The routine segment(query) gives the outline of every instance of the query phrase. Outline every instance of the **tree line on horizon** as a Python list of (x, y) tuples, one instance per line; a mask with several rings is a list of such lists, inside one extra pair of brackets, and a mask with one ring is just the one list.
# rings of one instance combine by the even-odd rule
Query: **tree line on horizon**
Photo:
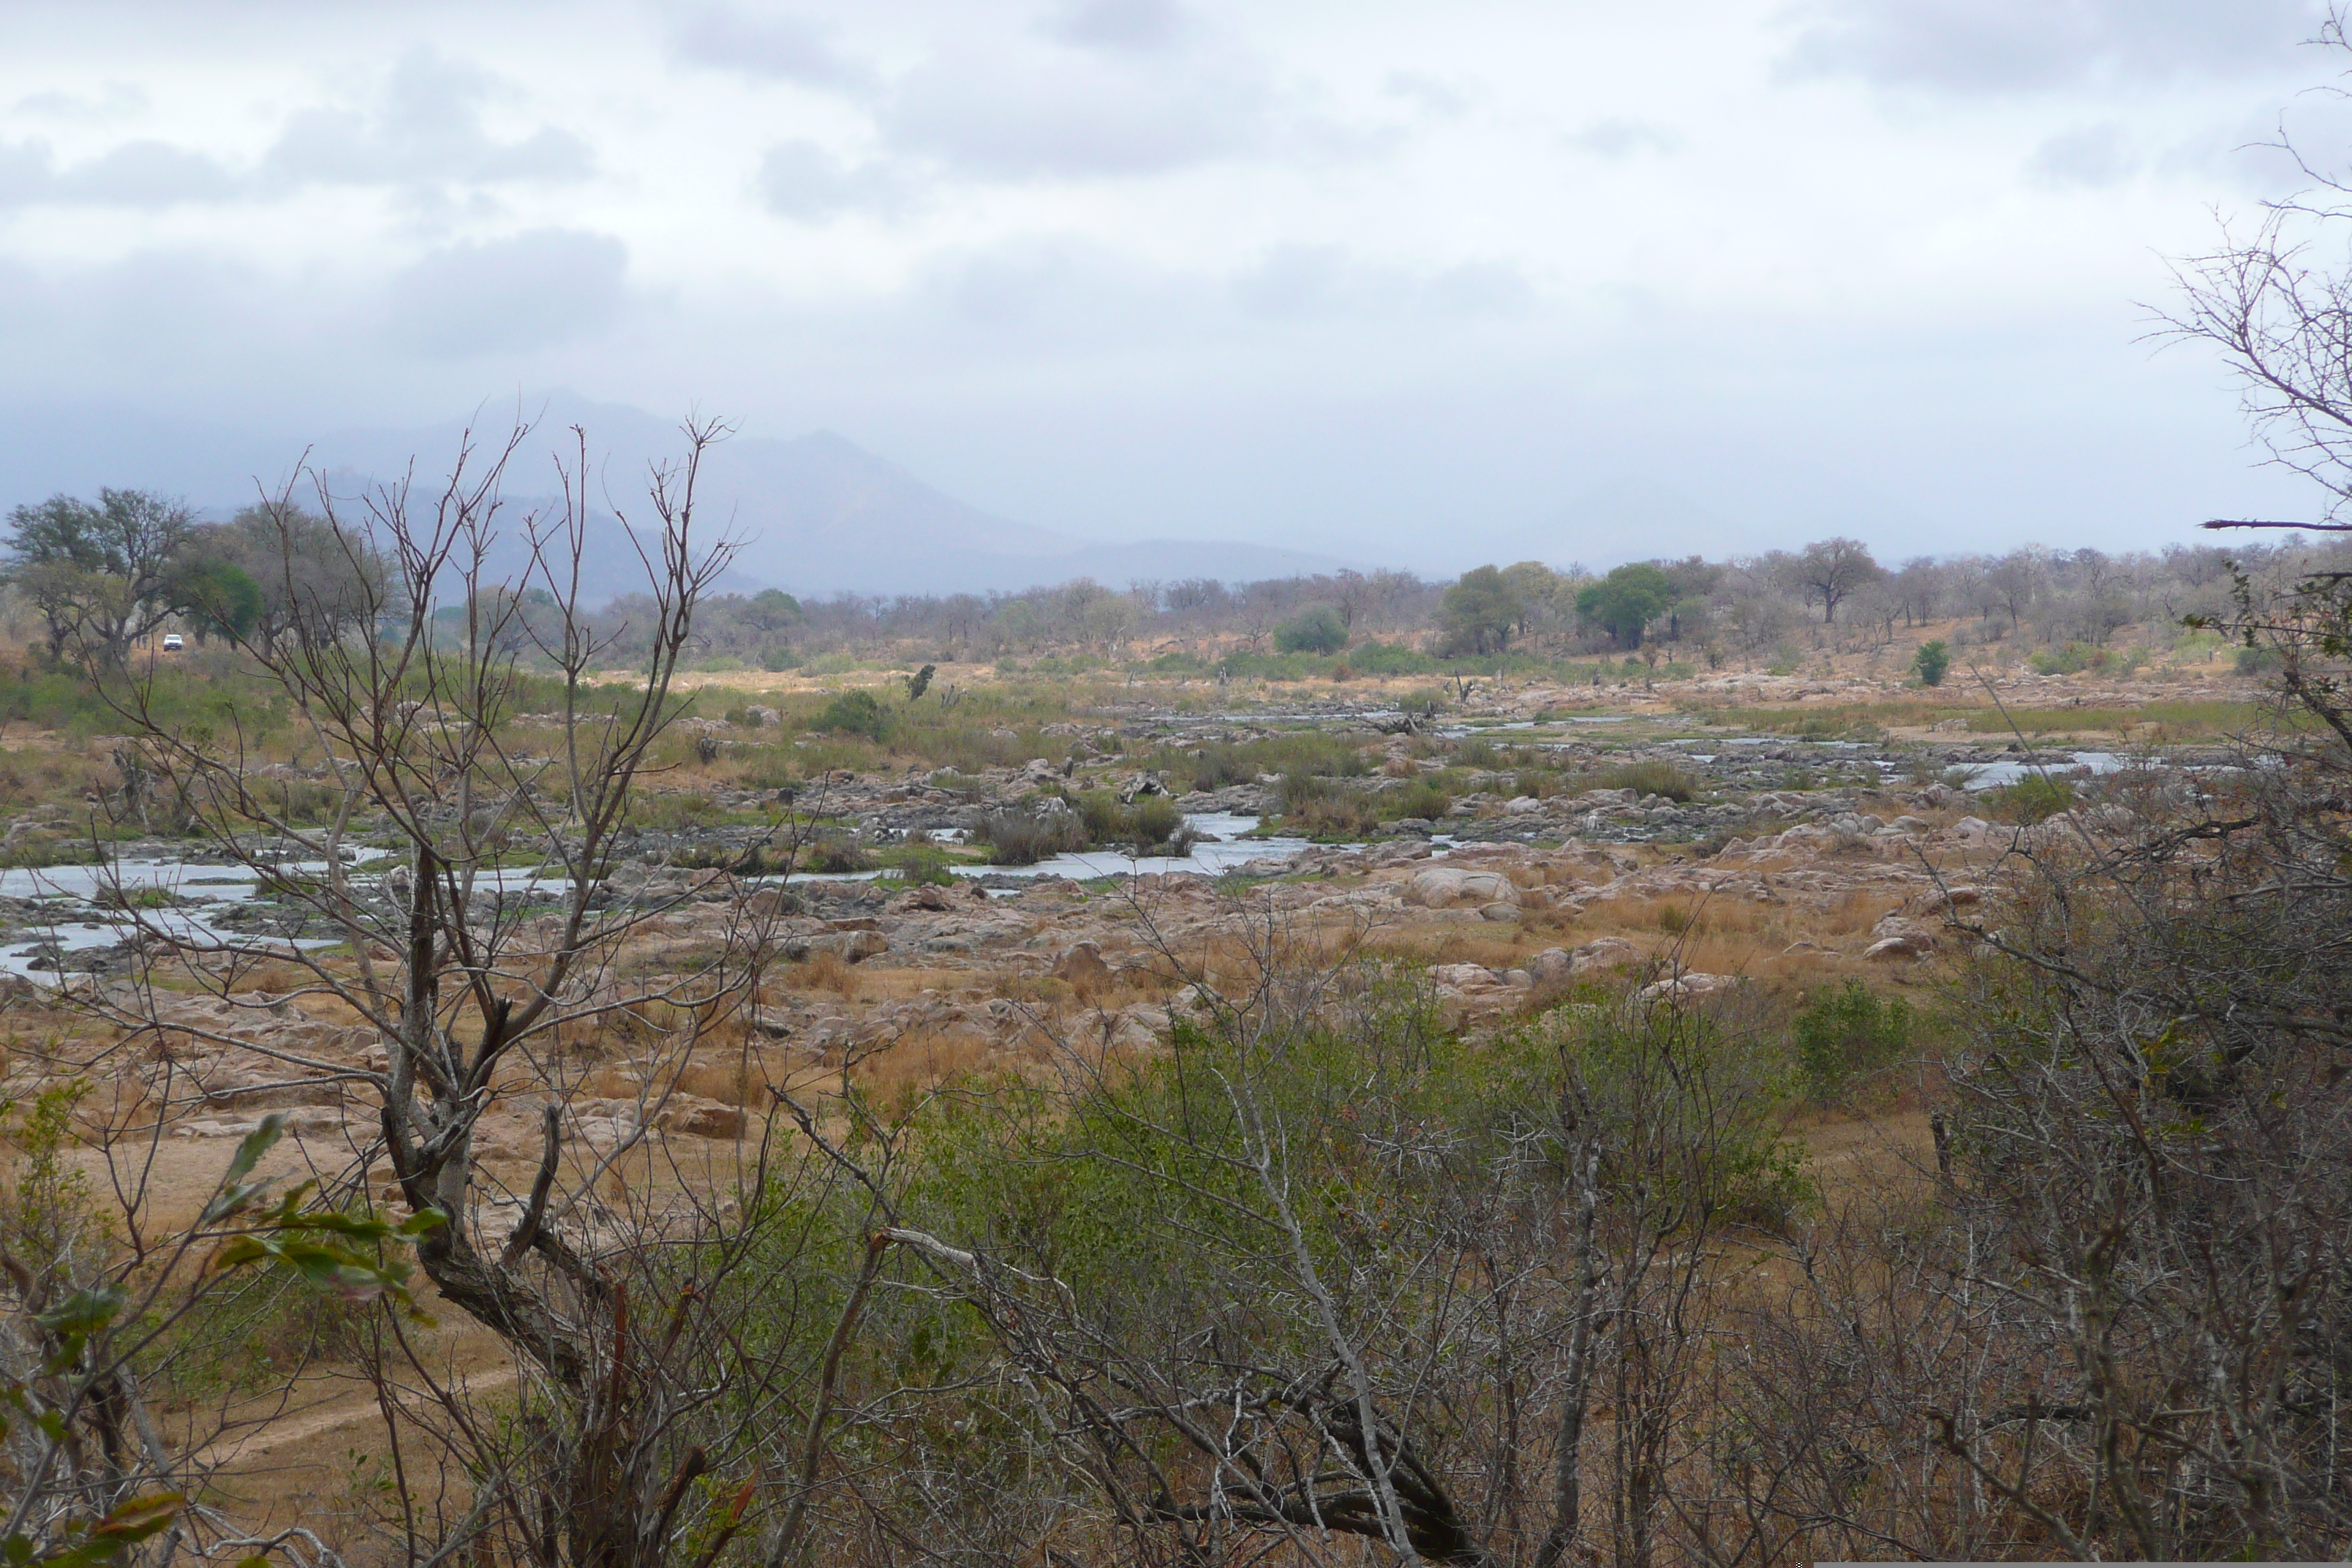
[[(1865, 543), (1842, 536), (1725, 562), (1694, 556), (1629, 563), (1602, 573), (1533, 561), (1477, 566), (1448, 584), (1401, 571), (1338, 572), (1236, 583), (1200, 577), (1110, 586), (1087, 578), (1016, 592), (799, 597), (776, 588), (711, 596), (695, 625), (693, 659), (705, 668), (802, 668), (823, 656), (903, 653), (929, 660), (988, 662), (1067, 650), (1113, 658), (1178, 650), (1326, 656), (1370, 647), (1440, 659), (1621, 656), (1720, 667), (1790, 661), (1812, 649), (1885, 648), (1904, 631), (1960, 620), (1959, 643), (2096, 651), (2128, 626), (2168, 637), (2187, 616), (2220, 613), (2240, 572), (2289, 577), (2327, 569), (2341, 552), (2332, 537), (2275, 544), (2184, 545), (2122, 553), (2039, 547), (1880, 563)], [(340, 636), (398, 573), (421, 569), (383, 549), (366, 526), (281, 499), (245, 508), (225, 521), (203, 521), (185, 505), (147, 491), (103, 489), (94, 501), (61, 495), (11, 510), (0, 564), (13, 632), (41, 646), (53, 664), (86, 651), (110, 668), (163, 627), (232, 643)], [(640, 595), (622, 595), (589, 615), (616, 660), (637, 658), (653, 606)], [(494, 617), (519, 645), (553, 615), (548, 585), (503, 582), (485, 591), (518, 599), (517, 615)], [(461, 595), (444, 595), (436, 623), (443, 636), (461, 637), (470, 613)]]

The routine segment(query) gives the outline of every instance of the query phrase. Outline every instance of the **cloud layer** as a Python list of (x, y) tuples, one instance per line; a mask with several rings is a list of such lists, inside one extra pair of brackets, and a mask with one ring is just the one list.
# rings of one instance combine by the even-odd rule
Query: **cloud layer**
[(834, 426), (992, 510), (1076, 533), (1230, 535), (1428, 564), (1535, 538), (1581, 493), (1660, 475), (1770, 545), (1833, 525), (1925, 549), (2048, 535), (2143, 542), (2164, 520), (2259, 495), (2227, 386), (2209, 362), (2148, 356), (2137, 307), (2168, 287), (2161, 258), (2209, 242), (2210, 216), (2280, 192), (2283, 165), (2242, 151), (2289, 114), (2323, 145), (2343, 141), (2328, 100), (2297, 96), (2342, 63), (2300, 47), (2324, 14), (2311, 0), (1720, 0), (1695, 16), (1622, 8), (1243, 7), (1207, 0), (591, 0), (584, 5), (311, 7), (236, 0), (198, 17), (154, 0), (28, 5), (0, 68), (0, 411), (85, 404), (217, 416), (283, 434), (320, 423), (418, 423), (544, 385), (658, 409), (725, 409), (769, 435)]

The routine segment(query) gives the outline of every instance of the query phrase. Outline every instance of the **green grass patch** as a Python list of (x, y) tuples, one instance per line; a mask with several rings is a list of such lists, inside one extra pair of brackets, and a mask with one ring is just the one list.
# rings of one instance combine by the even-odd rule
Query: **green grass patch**
[(1995, 817), (2007, 822), (2031, 826), (2072, 808), (2077, 797), (2074, 786), (2062, 779), (2031, 774), (2011, 784), (1986, 791), (1978, 797)]
[(1813, 1096), (1825, 1102), (1836, 1100), (1854, 1078), (1881, 1070), (1897, 1061), (1910, 1047), (1914, 1023), (1912, 1008), (1901, 998), (1880, 998), (1856, 980), (1848, 980), (1838, 989), (1820, 996), (1797, 1015), (1791, 1026), (1791, 1044)]
[(1688, 803), (1702, 792), (1700, 781), (1672, 763), (1654, 758), (1624, 763), (1577, 776), (1568, 786), (1570, 794), (1596, 789), (1628, 789), (1643, 795), (1654, 795), (1677, 803)]
[(2041, 735), (2084, 731), (2121, 732), (2139, 724), (2160, 725), (2168, 740), (2219, 740), (2257, 729), (2263, 719), (2263, 709), (2251, 701), (2221, 700), (2170, 700), (2132, 708), (2009, 709), (2006, 713), (1993, 710), (1970, 710), (1968, 728), (1971, 733)]

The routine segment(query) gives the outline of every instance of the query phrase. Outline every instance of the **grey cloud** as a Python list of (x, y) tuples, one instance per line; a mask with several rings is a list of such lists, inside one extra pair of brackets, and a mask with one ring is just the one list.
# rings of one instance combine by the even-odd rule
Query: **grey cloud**
[(212, 247), (150, 248), (102, 262), (37, 268), (0, 257), (0, 395), (55, 409), (62, 399), (180, 390), (213, 409), (224, 377), (261, 370), (260, 380), (307, 380), (331, 373), (309, 357), (349, 331), (341, 299), (331, 290), (288, 289), (282, 281)]
[(2333, 94), (2306, 94), (2293, 104), (2284, 124), (2276, 114), (2251, 113), (2234, 121), (2208, 125), (2171, 140), (2147, 162), (2149, 170), (2159, 178), (2219, 184), (2252, 199), (2279, 199), (2307, 187), (2311, 180), (2280, 142), (2283, 132), (2297, 145), (2323, 151), (2352, 144), (2352, 102)]
[(1450, 119), (1462, 117), (1477, 100), (1478, 95), (1471, 89), (1419, 71), (1394, 70), (1384, 79), (1381, 90), (1388, 96), (1406, 100), (1427, 112)]
[(839, 54), (821, 27), (797, 16), (782, 12), (751, 15), (734, 5), (716, 3), (689, 6), (674, 15), (669, 42), (675, 57), (694, 64), (828, 90), (864, 94), (874, 90), (877, 81), (873, 68)]
[(391, 73), (380, 102), (369, 110), (317, 107), (290, 114), (259, 164), (249, 171), (232, 168), (209, 155), (152, 139), (126, 142), (80, 162), (60, 164), (47, 143), (36, 140), (0, 147), (0, 205), (70, 205), (155, 208), (187, 203), (221, 203), (259, 195), (282, 195), (310, 184), (405, 186), (417, 195), (439, 199), (449, 184), (555, 183), (584, 178), (593, 168), (587, 145), (569, 132), (545, 126), (514, 140), (499, 140), (485, 128), (481, 108), (502, 89), (497, 78), (420, 47), (401, 58)]
[(264, 180), (281, 188), (311, 183), (436, 188), (445, 184), (560, 183), (583, 179), (593, 171), (593, 157), (583, 141), (570, 132), (548, 125), (513, 142), (493, 138), (483, 122), (482, 108), (501, 88), (497, 78), (420, 47), (397, 60), (380, 102), (371, 110), (319, 107), (291, 115), (261, 164)]
[(244, 184), (238, 176), (208, 156), (150, 139), (123, 143), (84, 161), (60, 166), (47, 143), (36, 140), (12, 144), (0, 143), (0, 206), (55, 205), (102, 205), (154, 209), (184, 203), (215, 203), (238, 195)]
[(2217, 74), (2287, 61), (2295, 45), (2312, 36), (2326, 13), (2317, 0), (1821, 0), (1795, 13), (1800, 30), (1780, 64), (1788, 76), (1855, 76), (1885, 85), (1925, 87), (1958, 92), (2001, 93), (2051, 89), (2091, 79)]
[(59, 121), (96, 123), (129, 118), (144, 111), (150, 105), (149, 94), (134, 83), (115, 81), (103, 84), (95, 93), (85, 94), (56, 89), (34, 93), (18, 100), (14, 108), (17, 113), (38, 115)]
[(1019, 236), (982, 248), (942, 253), (922, 267), (908, 303), (939, 316), (982, 342), (1017, 344), (1024, 354), (1073, 348), (1091, 353), (1106, 342), (1135, 342), (1184, 331), (1199, 315), (1198, 291), (1183, 279), (1149, 266), (1128, 253), (1071, 235)]
[(963, 58), (929, 63), (908, 75), (880, 119), (887, 140), (900, 151), (925, 154), (961, 173), (1001, 179), (1136, 174), (1164, 172), (1259, 149), (1272, 134), (1272, 93), (1258, 68), (1247, 62), (1219, 58), (1154, 61), (1148, 68), (1129, 59), (1097, 53), (1024, 51), (984, 60)]
[(1487, 261), (1462, 263), (1430, 273), (1365, 264), (1339, 245), (1314, 244), (1270, 247), (1255, 267), (1234, 277), (1229, 285), (1234, 303), (1247, 316), (1273, 320), (1306, 320), (1318, 318), (1421, 316), (1453, 319), (1527, 314), (1535, 305), (1535, 291), (1524, 274), (1509, 262)]
[(823, 223), (854, 212), (893, 216), (909, 208), (915, 195), (906, 179), (890, 165), (877, 160), (853, 163), (804, 138), (778, 143), (765, 153), (754, 184), (764, 206), (776, 216), (802, 222)]
[(1563, 137), (1563, 144), (1572, 150), (1614, 161), (1628, 158), (1641, 152), (1669, 155), (1682, 151), (1686, 144), (1681, 135), (1670, 128), (1624, 117), (1611, 117), (1595, 121)]
[(45, 142), (32, 142), (18, 143), (0, 142), (0, 206), (23, 205), (37, 200), (55, 180), (54, 154)]
[(624, 303), (627, 249), (617, 237), (575, 230), (545, 228), (495, 241), (457, 245), (429, 254), (394, 279), (388, 293), (389, 335), (428, 357), (456, 359), (488, 353), (529, 351), (590, 336), (610, 324)]
[(241, 182), (214, 159), (156, 141), (145, 140), (121, 144), (91, 160), (61, 172), (58, 183), (73, 200), (138, 206), (161, 206), (186, 201), (220, 201), (236, 195)]
[(1075, 298), (1078, 259), (1058, 247), (1024, 247), (971, 258), (954, 281), (951, 297), (957, 313), (972, 323), (994, 326), (1025, 324), (1034, 320), (1052, 304), (1068, 302)]
[(2138, 172), (2142, 162), (2129, 145), (2121, 125), (2108, 122), (2073, 128), (2047, 138), (2028, 160), (2028, 177), (2043, 186), (2104, 188), (2122, 184)]
[(1494, 317), (1513, 318), (1532, 314), (1538, 300), (1533, 284), (1516, 265), (1496, 261), (1480, 261), (1458, 264), (1432, 275), (1421, 288), (1421, 301), (1430, 314), (1458, 318)]
[(1065, 6), (1044, 25), (1047, 35), (1066, 43), (1085, 47), (1136, 51), (1160, 50), (1176, 43), (1186, 29), (1187, 17), (1174, 0), (1077, 0)]
[(1360, 304), (1361, 289), (1351, 277), (1349, 255), (1341, 246), (1297, 244), (1271, 247), (1255, 268), (1234, 278), (1231, 288), (1236, 304), (1247, 314), (1268, 318), (1294, 318), (1348, 310)]
[(1127, 251), (1073, 234), (1018, 235), (987, 246), (940, 250), (923, 260), (904, 291), (877, 300), (860, 331), (919, 332), (958, 362), (997, 366), (1128, 354), (1154, 345), (1199, 344), (1214, 327), (1222, 304), (1214, 283), (1204, 276), (1162, 268)]

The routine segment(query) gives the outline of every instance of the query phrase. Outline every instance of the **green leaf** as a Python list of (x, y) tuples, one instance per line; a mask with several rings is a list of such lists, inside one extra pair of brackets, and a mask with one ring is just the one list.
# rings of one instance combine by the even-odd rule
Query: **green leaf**
[(48, 1365), (52, 1372), (62, 1371), (79, 1363), (88, 1340), (110, 1327), (122, 1309), (127, 1295), (120, 1286), (110, 1284), (83, 1289), (37, 1318), (37, 1322), (58, 1337), (58, 1343)]
[(262, 1190), (264, 1184), (244, 1184), (262, 1156), (282, 1138), (286, 1120), (282, 1113), (273, 1112), (264, 1117), (258, 1127), (243, 1140), (224, 1177), (219, 1191), (200, 1216), (199, 1225), (209, 1225), (246, 1205)]
[(129, 1500), (87, 1528), (79, 1531), (59, 1547), (38, 1556), (32, 1540), (19, 1533), (0, 1542), (0, 1553), (13, 1568), (93, 1568), (119, 1558), (126, 1549), (167, 1529), (185, 1505), (181, 1495), (166, 1493)]
[(111, 1284), (83, 1289), (39, 1316), (37, 1321), (44, 1327), (60, 1334), (88, 1334), (104, 1329), (119, 1313), (126, 1298), (121, 1287)]

